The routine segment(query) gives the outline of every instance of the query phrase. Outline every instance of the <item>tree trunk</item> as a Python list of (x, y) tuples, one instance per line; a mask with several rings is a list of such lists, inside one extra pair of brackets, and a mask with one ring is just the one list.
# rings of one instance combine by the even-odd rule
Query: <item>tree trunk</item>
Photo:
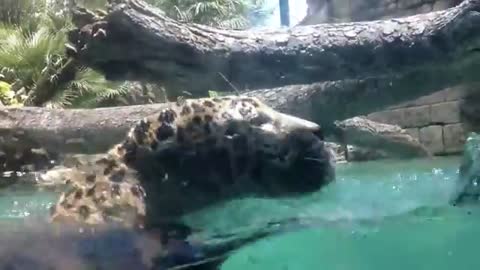
[(220, 74), (239, 89), (260, 89), (295, 84), (306, 84), (323, 81), (334, 81), (405, 74), (440, 67), (456, 67), (465, 60), (478, 56), (480, 29), (480, 0), (468, 0), (458, 6), (444, 11), (382, 21), (300, 26), (288, 29), (249, 31), (228, 31), (195, 24), (182, 23), (169, 18), (161, 11), (139, 0), (118, 0), (113, 2), (108, 14), (104, 17), (93, 16), (89, 24), (81, 23), (81, 28), (71, 32), (69, 38), (76, 48), (76, 58), (84, 64), (102, 71), (110, 79), (126, 79), (160, 81), (170, 88), (186, 90), (198, 95), (205, 94), (207, 90), (230, 90), (231, 86)]

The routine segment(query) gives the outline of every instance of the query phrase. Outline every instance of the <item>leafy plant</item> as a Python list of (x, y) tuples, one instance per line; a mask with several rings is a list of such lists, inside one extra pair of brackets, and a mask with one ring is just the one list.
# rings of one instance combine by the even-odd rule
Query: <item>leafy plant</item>
[(150, 3), (160, 8), (167, 13), (167, 15), (177, 20), (188, 22), (193, 22), (216, 27), (234, 29), (243, 29), (251, 26), (249, 19), (250, 12), (254, 10), (261, 10), (264, 4), (264, 0), (181, 0), (149, 0)]
[(41, 27), (35, 32), (25, 34), (17, 29), (13, 28), (11, 32), (0, 41), (0, 66), (12, 70), (15, 74), (18, 80), (22, 81), (25, 87), (31, 88), (34, 84), (46, 70), (45, 68), (55, 66), (62, 57), (64, 48), (65, 36), (62, 32), (53, 33), (46, 27)]
[[(65, 65), (67, 59), (64, 53), (64, 45), (66, 41), (66, 31), (73, 27), (68, 12), (64, 12), (72, 2), (65, 5), (65, 1), (45, 0), (0, 0), (0, 79), (4, 82), (0, 84), (0, 99), (4, 104), (11, 105), (24, 102), (26, 97), (31, 95), (35, 96), (35, 91), (38, 83), (43, 80), (56, 80), (55, 74)], [(169, 16), (179, 20), (203, 24), (218, 27), (238, 29), (245, 28), (250, 25), (248, 18), (256, 11), (261, 10), (264, 0), (146, 0), (165, 11)], [(116, 83), (106, 81), (101, 74), (87, 68), (81, 68), (75, 75), (74, 80), (59, 87), (52, 84), (53, 89), (49, 89), (55, 95), (45, 105), (49, 107), (91, 107), (115, 105), (122, 101), (129, 101), (124, 97), (133, 96), (131, 83)], [(105, 6), (107, 0), (76, 0), (77, 4), (90, 8), (100, 8)]]
[(91, 108), (96, 107), (103, 103), (114, 100), (130, 93), (130, 85), (128, 82), (122, 83), (107, 81), (104, 79), (103, 75), (89, 68), (83, 68), (76, 74), (76, 78), (66, 86), (64, 91), (58, 92), (51, 101), (46, 104), (47, 107), (61, 108), (62, 107), (74, 107)]
[[(5, 24), (0, 27), (0, 72), (8, 83), (21, 84), (17, 89), (23, 89), (16, 96), (20, 102), (25, 101), (21, 97), (25, 94), (32, 94), (31, 91), (35, 91), (37, 83), (42, 79), (55, 80), (55, 74), (65, 63), (67, 59), (64, 54), (64, 45), (66, 41), (66, 32), (71, 26), (70, 21), (67, 16), (50, 11), (45, 11), (37, 20), (38, 25), (26, 28), (22, 26)], [(55, 95), (46, 105), (50, 107), (93, 107), (97, 104), (127, 94), (128, 90), (122, 84), (109, 82), (104, 79), (102, 75), (88, 68), (83, 68), (75, 75), (75, 80), (57, 89), (50, 89)]]
[(35, 13), (40, 10), (45, 6), (46, 2), (45, 0), (0, 0), (0, 22), (7, 24), (14, 25), (23, 25), (26, 19), (34, 17)]
[(16, 106), (20, 105), (15, 96), (15, 92), (12, 89), (12, 85), (4, 81), (0, 81), (0, 100), (1, 104), (5, 105)]
[(213, 98), (214, 97), (218, 97), (231, 95), (231, 93), (229, 92), (221, 92), (210, 90), (208, 90), (208, 93), (209, 97)]

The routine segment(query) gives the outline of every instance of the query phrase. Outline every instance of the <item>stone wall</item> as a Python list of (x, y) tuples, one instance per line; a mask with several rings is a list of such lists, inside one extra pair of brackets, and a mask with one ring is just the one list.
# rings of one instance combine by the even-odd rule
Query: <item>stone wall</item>
[(396, 124), (404, 128), (413, 136), (417, 138), (433, 153), (437, 155), (443, 155), (461, 153), (466, 135), (473, 129), (472, 124), (463, 117), (463, 108), (465, 99), (475, 92), (476, 88), (473, 86), (459, 86), (446, 89), (410, 102), (403, 103), (395, 106), (390, 107), (385, 110), (373, 113), (367, 116), (371, 120), (384, 123)]

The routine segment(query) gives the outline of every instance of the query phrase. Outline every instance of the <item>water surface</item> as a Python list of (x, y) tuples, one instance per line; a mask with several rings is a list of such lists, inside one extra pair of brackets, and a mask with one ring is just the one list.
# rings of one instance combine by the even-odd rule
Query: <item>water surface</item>
[[(338, 165), (337, 180), (322, 191), (299, 198), (274, 200), (270, 199), (248, 198), (234, 201), (185, 216), (185, 221), (194, 227), (204, 229), (203, 234), (207, 236), (216, 234), (251, 232), (263, 227), (269, 222), (296, 218), (300, 226), (292, 227), (292, 231), (261, 240), (236, 252), (222, 265), (222, 270), (261, 269), (297, 270), (326, 269), (370, 270), (381, 269), (433, 269), (437, 270), (458, 269), (480, 269), (480, 263), (475, 256), (480, 237), (480, 207), (457, 208), (447, 205), (458, 175), (459, 157), (449, 157), (430, 160), (380, 161)], [(49, 191), (34, 191), (19, 186), (0, 191), (0, 218), (4, 220), (20, 220), (29, 216), (47, 217), (49, 206), (56, 200), (57, 194)]]
[[(480, 269), (480, 262), (477, 258), (477, 251), (480, 240), (480, 207), (466, 207), (460, 208), (448, 206), (448, 201), (458, 175), (459, 158), (437, 158), (433, 160), (388, 161), (348, 164), (339, 168), (338, 181), (323, 191), (295, 202), (275, 202), (270, 202), (270, 207), (283, 214), (291, 214), (301, 216), (311, 223), (310, 228), (266, 238), (238, 251), (224, 263), (222, 270), (258, 269), (301, 270), (315, 269), (356, 270), (387, 269), (391, 270), (420, 269), (430, 270), (465, 269)], [(252, 204), (250, 211), (256, 208)]]

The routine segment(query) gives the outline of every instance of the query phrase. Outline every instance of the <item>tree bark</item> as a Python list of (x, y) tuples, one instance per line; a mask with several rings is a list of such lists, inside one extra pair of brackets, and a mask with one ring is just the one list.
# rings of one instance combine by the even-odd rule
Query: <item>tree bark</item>
[(156, 104), (152, 105), (143, 105), (107, 108), (89, 109), (73, 109), (63, 110), (32, 107), (18, 108), (1, 108), (0, 113), (0, 147), (44, 148), (53, 152), (63, 152), (94, 153), (106, 151), (111, 146), (124, 138), (129, 128), (142, 118), (168, 107), (168, 104)]
[(169, 18), (161, 11), (139, 0), (116, 0), (112, 4), (108, 14), (101, 18), (97, 16), (88, 24), (71, 32), (69, 38), (76, 48), (76, 58), (85, 65), (98, 69), (110, 79), (126, 79), (160, 81), (170, 88), (186, 90), (200, 96), (208, 90), (231, 90), (230, 85), (218, 74), (222, 74), (239, 89), (251, 89), (268, 88), (287, 85), (372, 77), (382, 77), (393, 74), (404, 74), (441, 66), (453, 66), (476, 55), (480, 46), (480, 0), (468, 0), (458, 6), (442, 11), (395, 19), (380, 21), (302, 26), (286, 29), (250, 31), (229, 31), (193, 24), (182, 23)]
[(379, 111), (387, 107), (418, 98), (442, 90), (447, 87), (451, 87), (461, 84), (469, 85), (480, 80), (478, 73), (480, 69), (480, 59), (473, 58), (456, 66), (441, 66), (428, 70), (412, 72), (402, 76), (373, 77), (359, 80), (348, 80), (316, 83), (307, 85), (294, 85), (270, 89), (258, 90), (242, 93), (248, 96), (254, 96), (280, 111), (298, 116), (315, 122), (321, 125), (326, 135), (328, 135), (335, 130), (334, 122)]
[[(42, 147), (53, 153), (98, 153), (106, 151), (113, 145), (119, 142), (125, 137), (128, 130), (139, 120), (149, 115), (157, 113), (161, 110), (167, 108), (171, 103), (90, 109), (74, 109), (60, 110), (30, 107), (22, 108), (5, 108), (0, 111), (0, 149), (4, 148), (25, 149)], [(337, 123), (335, 127), (336, 132), (341, 127), (348, 127), (348, 132), (357, 129), (366, 140), (360, 140), (354, 136), (338, 136), (333, 139), (342, 138), (342, 143), (351, 144), (367, 147), (373, 147), (391, 152), (392, 150), (402, 152), (413, 149), (405, 146), (405, 140), (397, 140), (394, 134), (396, 130), (395, 126), (379, 124), (374, 128), (375, 122), (366, 120), (356, 125), (341, 125), (348, 122)], [(295, 95), (300, 99), (295, 99), (290, 96), (276, 95), (276, 101), (284, 100), (276, 103), (267, 100), (265, 101), (275, 109), (292, 112), (297, 111), (297, 115), (305, 113), (298, 112), (297, 102), (301, 101), (302, 95)], [(385, 136), (386, 126), (390, 127), (391, 135)], [(369, 133), (364, 137), (366, 126)], [(285, 91), (290, 94), (297, 91)], [(419, 155), (419, 152), (411, 155)]]

